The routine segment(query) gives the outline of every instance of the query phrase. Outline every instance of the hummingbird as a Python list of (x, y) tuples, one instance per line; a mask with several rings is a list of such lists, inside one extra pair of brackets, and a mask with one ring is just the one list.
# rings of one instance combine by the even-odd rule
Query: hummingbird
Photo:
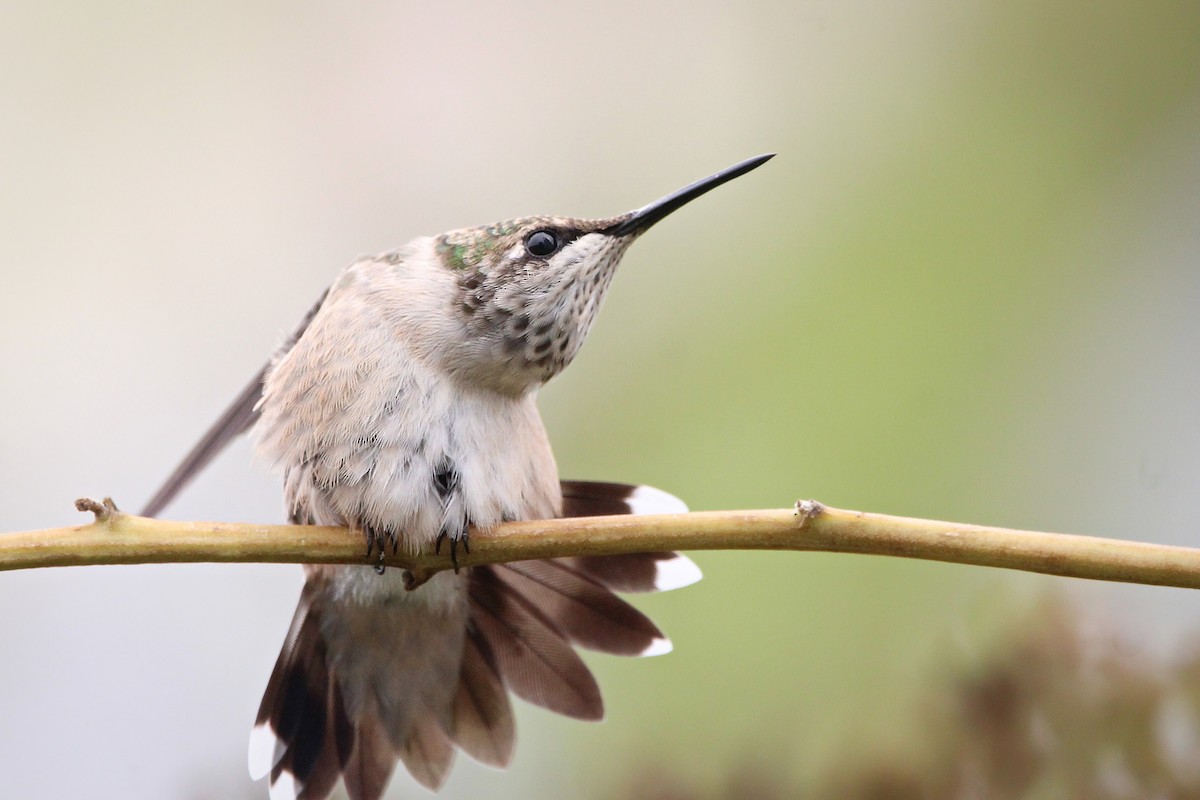
[[(305, 565), (306, 584), (262, 701), (250, 739), (249, 766), (253, 779), (268, 777), (270, 798), (322, 800), (341, 779), (352, 800), (380, 799), (399, 760), (423, 786), (440, 788), (459, 749), (483, 763), (503, 768), (512, 758), (515, 733), (509, 694), (575, 719), (598, 720), (604, 713), (599, 687), (574, 646), (634, 657), (666, 653), (672, 644), (650, 620), (614, 593), (677, 589), (701, 578), (697, 566), (678, 552), (560, 558), (457, 569), (458, 551), (469, 552), (469, 535), (507, 521), (629, 513), (686, 512), (683, 502), (660, 489), (616, 483), (561, 480), (536, 403), (537, 390), (573, 361), (593, 324), (616, 269), (630, 244), (661, 219), (702, 194), (767, 162), (771, 154), (748, 159), (631, 212), (604, 219), (532, 216), (414, 239), (400, 248), (358, 260), (342, 271), (275, 354), (149, 501), (142, 514), (153, 517), (234, 438), (253, 427), (257, 454), (281, 474), (290, 523), (350, 527), (367, 540), (364, 565)], [(437, 573), (419, 587), (407, 589), (402, 571), (385, 571), (371, 554), (448, 548), (456, 569)]]

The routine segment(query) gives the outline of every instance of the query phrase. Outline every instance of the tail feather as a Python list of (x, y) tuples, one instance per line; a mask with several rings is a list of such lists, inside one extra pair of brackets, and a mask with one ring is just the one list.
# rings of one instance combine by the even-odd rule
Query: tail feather
[(494, 656), (497, 669), (505, 684), (513, 693), (531, 703), (574, 718), (596, 720), (603, 717), (603, 706), (598, 685), (586, 666), (553, 623), (526, 598), (503, 582), (491, 567), (477, 567), (471, 571), (470, 597), (472, 602), (471, 622), (487, 642)]
[(250, 770), (253, 778), (270, 774), (270, 793), (272, 800), (297, 800), (326, 797), (336, 783), (345, 762), (342, 754), (348, 752), (353, 735), (353, 729), (343, 710), (340, 695), (329, 673), (325, 643), (315, 622), (319, 612), (313, 605), (314, 591), (305, 586), (285, 646), (282, 650), (262, 701), (250, 745)]
[(305, 669), (292, 669), (284, 685), (282, 702), (278, 707), (281, 713), (272, 720), (278, 739), (288, 745), (272, 769), (271, 780), (273, 789), (284, 771), (292, 776), (297, 784), (305, 786), (313, 775), (322, 756), (327, 735), (333, 726), (328, 725), (329, 697), (329, 676), (323, 655), (319, 653), (304, 661)]
[(416, 721), (404, 745), (396, 752), (414, 778), (424, 786), (435, 791), (442, 785), (454, 759), (455, 750), (437, 717), (433, 712), (429, 712)]
[(499, 767), (506, 766), (511, 759), (515, 740), (515, 727), (510, 702), (486, 642), (476, 633), (467, 637), (464, 647), (461, 677), (454, 707), (451, 737), (464, 752), (483, 763)]
[(685, 513), (688, 509), (682, 500), (666, 492), (649, 486), (606, 482), (563, 480), (561, 484), (563, 500), (563, 517), (574, 517), (629, 514), (664, 514)]
[(282, 649), (264, 693), (250, 740), (249, 767), (251, 776), (257, 780), (269, 774), (284, 755), (286, 738), (281, 738), (278, 733), (285, 718), (291, 719), (290, 728), (294, 729), (298, 709), (284, 707), (302, 705), (305, 700), (303, 672), (295, 668), (302, 650), (310, 655), (321, 645), (315, 629), (310, 630), (302, 637), (311, 602), (311, 593), (307, 586), (302, 594)]
[(378, 800), (383, 794), (395, 767), (396, 759), (393, 749), (382, 726), (370, 716), (358, 721), (352, 748), (344, 765), (343, 782), (350, 800)]
[[(661, 552), (653, 553), (555, 559), (615, 591), (628, 592), (666, 591), (695, 583), (701, 576), (700, 570), (691, 560), (679, 553)], [(686, 504), (677, 497), (649, 486), (589, 481), (562, 481), (563, 503), (563, 517), (574, 517), (623, 514), (666, 514), (683, 513), (688, 510)]]
[(648, 618), (602, 585), (561, 560), (515, 562), (498, 567), (495, 572), (510, 588), (524, 596), (554, 622), (570, 641), (583, 647), (612, 654), (630, 656), (667, 652), (670, 648), (670, 642)]
[(323, 714), (309, 714), (302, 724), (301, 729), (306, 735), (299, 738), (272, 771), (271, 799), (322, 800), (333, 790), (344, 766), (339, 756), (336, 738), (339, 726), (336, 722), (337, 692), (327, 691), (326, 707)]
[[(564, 558), (473, 568), (464, 576), (439, 575), (443, 589), (459, 586), (457, 611), (431, 612), (422, 604), (361, 604), (330, 591), (329, 573), (311, 572), (264, 696), (250, 743), (250, 772), (255, 779), (269, 774), (271, 800), (324, 800), (341, 776), (350, 800), (380, 800), (399, 758), (419, 782), (434, 790), (445, 782), (457, 748), (487, 765), (506, 766), (513, 756), (515, 729), (509, 694), (570, 717), (595, 720), (604, 716), (598, 684), (572, 645), (623, 655), (649, 655), (667, 651), (671, 644), (651, 621), (613, 592), (663, 591), (699, 580), (699, 570), (685, 555), (666, 553)], [(577, 515), (630, 512), (670, 513), (682, 504), (665, 493), (614, 484), (564, 482), (565, 512)]]
[(601, 556), (590, 556), (555, 559), (563, 562), (614, 591), (632, 593), (667, 591), (694, 583), (702, 577), (700, 570), (689, 557), (674, 552), (658, 552)]

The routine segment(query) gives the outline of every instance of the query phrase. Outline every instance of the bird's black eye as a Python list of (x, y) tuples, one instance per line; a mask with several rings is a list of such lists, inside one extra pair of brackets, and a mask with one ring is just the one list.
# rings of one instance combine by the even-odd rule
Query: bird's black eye
[(560, 244), (558, 236), (552, 231), (546, 230), (539, 230), (530, 234), (526, 240), (526, 248), (529, 253), (534, 256), (541, 257), (549, 256), (559, 248)]

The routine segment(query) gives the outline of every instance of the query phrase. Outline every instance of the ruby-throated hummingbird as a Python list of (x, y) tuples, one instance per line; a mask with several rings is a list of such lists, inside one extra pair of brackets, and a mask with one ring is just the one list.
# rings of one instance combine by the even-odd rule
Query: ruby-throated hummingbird
[[(391, 549), (467, 548), (469, 527), (484, 530), (504, 521), (621, 513), (667, 513), (687, 510), (677, 498), (647, 487), (560, 480), (535, 400), (536, 390), (571, 362), (585, 339), (624, 251), (641, 233), (683, 204), (769, 160), (766, 155), (747, 160), (637, 210), (610, 219), (528, 217), (416, 239), (398, 249), (357, 261), (343, 271), (272, 360), (253, 380), (147, 505), (144, 514), (154, 516), (234, 437), (254, 425), (258, 452), (283, 474), (288, 518), (295, 524), (350, 526), (365, 533), (368, 553)], [(261, 705), (248, 753), (252, 777), (270, 776), (270, 797), (321, 800), (341, 778), (353, 800), (379, 799), (398, 759), (429, 788), (441, 786), (458, 748), (486, 764), (503, 766), (510, 760), (515, 735), (508, 694), (582, 720), (602, 717), (600, 689), (572, 645), (623, 655), (667, 653), (671, 645), (652, 622), (613, 593), (672, 589), (700, 579), (699, 569), (682, 554), (658, 553), (626, 556), (557, 558), (442, 572), (408, 592), (401, 573), (364, 566), (309, 565), (298, 607)]]

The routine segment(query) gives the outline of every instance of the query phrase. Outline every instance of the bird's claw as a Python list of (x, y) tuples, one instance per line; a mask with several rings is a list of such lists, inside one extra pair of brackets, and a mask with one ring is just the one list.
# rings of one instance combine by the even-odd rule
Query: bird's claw
[(450, 553), (451, 561), (455, 574), (459, 573), (460, 567), (457, 556), (457, 550), (460, 542), (465, 554), (470, 554), (468, 533), (465, 529), (458, 538), (451, 538)]
[(379, 534), (374, 526), (362, 526), (367, 546), (365, 557), (368, 561), (377, 553), (376, 563), (372, 566), (379, 575), (384, 574), (385, 568), (386, 551), (389, 543), (394, 556), (398, 550), (398, 537), (395, 533)]

